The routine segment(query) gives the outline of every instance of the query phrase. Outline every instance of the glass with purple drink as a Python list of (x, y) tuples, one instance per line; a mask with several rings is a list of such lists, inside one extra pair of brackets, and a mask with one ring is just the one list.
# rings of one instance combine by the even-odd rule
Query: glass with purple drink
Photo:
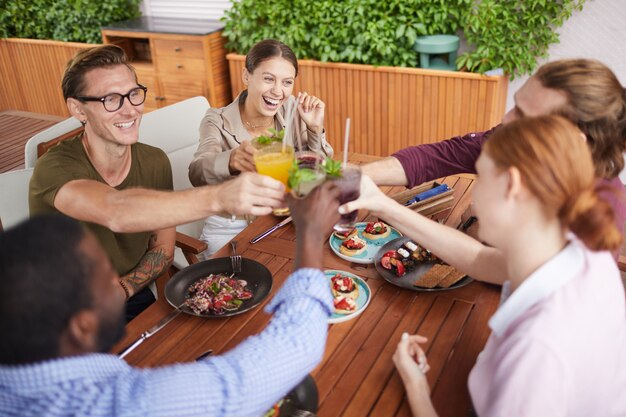
[[(357, 199), (360, 195), (361, 170), (358, 165), (348, 163), (342, 167), (341, 177), (332, 180), (336, 184), (340, 191), (339, 200), (339, 204), (344, 204)], [(334, 230), (338, 232), (347, 232), (353, 230), (355, 226), (358, 210), (356, 210), (346, 214), (342, 214), (338, 223), (334, 225)]]
[(312, 151), (298, 151), (294, 154), (299, 167), (302, 168), (306, 168), (314, 170), (319, 166), (324, 164), (324, 157), (317, 153)]
[(300, 151), (295, 153), (296, 163), (290, 170), (289, 175), (288, 184), (291, 189), (292, 195), (298, 198), (304, 198), (315, 188), (326, 180), (326, 173), (324, 167), (324, 159), (320, 155), (310, 151)]

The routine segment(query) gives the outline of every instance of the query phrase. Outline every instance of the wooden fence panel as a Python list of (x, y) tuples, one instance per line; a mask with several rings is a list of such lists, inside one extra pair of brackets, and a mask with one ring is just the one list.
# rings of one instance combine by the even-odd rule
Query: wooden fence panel
[[(410, 145), (435, 142), (472, 131), (487, 130), (500, 122), (504, 114), (508, 82), (506, 77), (481, 75), (469, 73), (427, 70), (410, 68), (383, 67), (299, 60), (300, 71), (294, 91), (306, 91), (321, 98), (326, 104), (325, 125), (329, 142), (337, 151), (341, 150), (346, 117), (351, 117), (351, 151), (374, 155), (385, 156)], [(230, 54), (226, 57), (229, 61), (233, 98), (244, 88), (240, 75), (246, 58), (242, 55)]]
[[(295, 91), (306, 91), (321, 98), (327, 105), (325, 125), (329, 141), (336, 150), (341, 150), (346, 117), (351, 117), (351, 151), (382, 156), (388, 155), (399, 149), (415, 144), (430, 143), (468, 132), (487, 129), (499, 123), (504, 113), (508, 81), (505, 77), (490, 77), (467, 73), (425, 70), (421, 69), (371, 66), (301, 60)], [(66, 63), (80, 50), (94, 45), (51, 41), (14, 39), (0, 39), (0, 110), (15, 109), (68, 117), (67, 109), (60, 93), (60, 82)], [(245, 56), (230, 54), (228, 58), (232, 93), (235, 97), (243, 88), (241, 77)]]
[(10, 109), (21, 110), (60, 116), (69, 116), (65, 103), (60, 92), (62, 76), (67, 63), (78, 51), (95, 46), (91, 44), (38, 40), (10, 39), (0, 39), (0, 110)]

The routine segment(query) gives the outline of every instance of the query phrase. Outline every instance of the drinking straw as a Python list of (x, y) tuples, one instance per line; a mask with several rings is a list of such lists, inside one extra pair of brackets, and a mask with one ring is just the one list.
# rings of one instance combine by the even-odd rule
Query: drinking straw
[(349, 138), (350, 122), (350, 118), (346, 118), (345, 135), (344, 139), (343, 160), (343, 167), (344, 169), (347, 165), (348, 154)]
[(291, 132), (292, 127), (293, 123), (293, 118), (295, 117), (295, 113), (297, 106), (297, 100), (295, 104), (291, 109), (290, 109), (288, 113), (285, 114), (285, 123), (286, 125), (282, 143), (282, 152), (284, 153), (286, 150), (286, 138), (288, 137), (288, 133)]
[[(300, 128), (297, 126), (295, 126), (296, 132), (295, 130), (297, 145), (298, 145), (298, 149), (301, 151), (303, 150), (301, 140), (301, 135)], [(295, 113), (294, 116), (295, 118)], [(294, 122), (295, 124), (295, 119)]]

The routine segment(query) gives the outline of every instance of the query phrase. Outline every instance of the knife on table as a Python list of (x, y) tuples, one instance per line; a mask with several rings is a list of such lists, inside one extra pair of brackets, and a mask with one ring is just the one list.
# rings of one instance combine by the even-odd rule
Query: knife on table
[(290, 216), (273, 226), (264, 232), (255, 237), (251, 238), (249, 242), (253, 244), (256, 243), (276, 230), (286, 225), (292, 221), (292, 217)]
[(155, 325), (148, 330), (142, 333), (140, 337), (122, 351), (118, 356), (122, 359), (126, 356), (131, 352), (144, 341), (154, 335), (179, 315), (182, 311), (181, 309), (184, 304), (184, 302), (162, 319)]

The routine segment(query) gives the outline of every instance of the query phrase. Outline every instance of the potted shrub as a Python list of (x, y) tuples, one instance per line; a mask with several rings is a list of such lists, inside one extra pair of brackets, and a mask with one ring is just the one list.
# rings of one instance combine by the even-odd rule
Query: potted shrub
[[(387, 2), (375, 0), (238, 0), (226, 14), (223, 35), (228, 38), (227, 48), (237, 53), (228, 55), (233, 96), (242, 90), (241, 73), (244, 55), (254, 43), (265, 38), (275, 38), (287, 43), (300, 59), (301, 71), (296, 88), (320, 96), (328, 105), (326, 126), (332, 146), (339, 149), (345, 117), (352, 117), (352, 150), (377, 155), (387, 155), (398, 149), (412, 144), (427, 143), (474, 130), (486, 129), (500, 122), (504, 111), (509, 76), (533, 71), (537, 58), (545, 55), (548, 45), (558, 39), (553, 29), (570, 16), (573, 10), (582, 7), (583, 0), (544, 1), (454, 0), (435, 2), (428, 0), (398, 0)], [(417, 36), (457, 32), (467, 43), (465, 52), (460, 53), (456, 63), (460, 72), (452, 72), (417, 69), (418, 57), (413, 49)], [(477, 74), (501, 67), (505, 72), (505, 76), (488, 76)]]
[(60, 80), (66, 64), (79, 50), (101, 43), (100, 27), (109, 23), (134, 18), (140, 15), (139, 6), (140, 0), (110, 0), (106, 1), (80, 0), (70, 2), (47, 0), (35, 0), (31, 1), (4, 1), (0, 7), (0, 90), (4, 92), (0, 97), (0, 109), (20, 109), (49, 114), (67, 115), (67, 110), (60, 91)]

